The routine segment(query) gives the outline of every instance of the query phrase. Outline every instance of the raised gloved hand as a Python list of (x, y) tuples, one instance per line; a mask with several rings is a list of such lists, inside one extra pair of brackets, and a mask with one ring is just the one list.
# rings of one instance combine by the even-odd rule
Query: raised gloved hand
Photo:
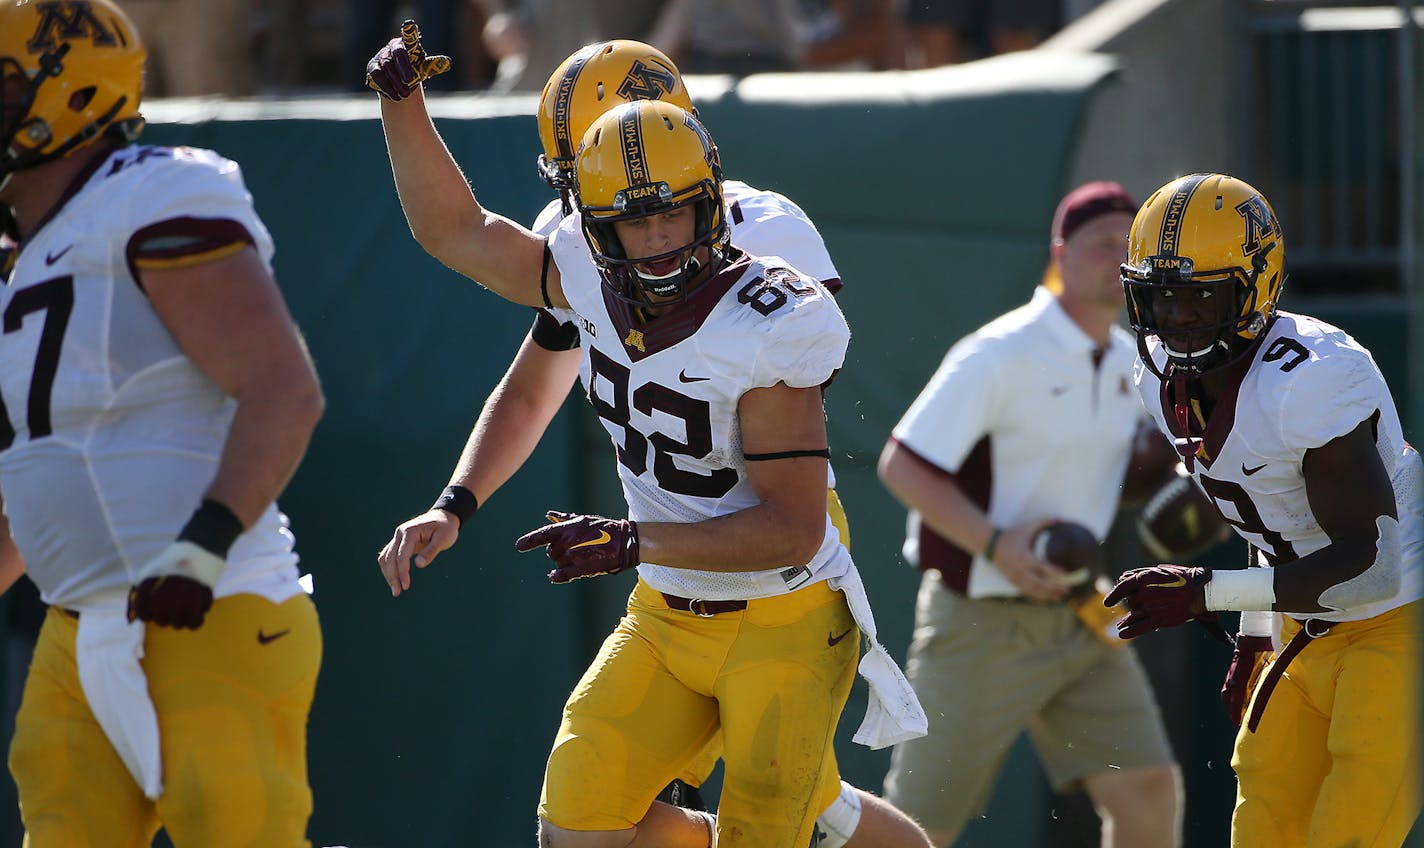
[(128, 596), (127, 617), (129, 621), (140, 620), (164, 626), (199, 629), (212, 605), (214, 589), (226, 566), (225, 556), (244, 528), (239, 519), (226, 506), (211, 499), (204, 499), (172, 544), (140, 568)]
[(1232, 658), (1221, 691), (1221, 698), (1235, 726), (1239, 728), (1244, 720), (1246, 710), (1261, 675), (1271, 659), (1274, 648), (1271, 638), (1267, 636), (1250, 636), (1242, 634), (1237, 636)]
[(385, 97), (397, 102), (406, 98), (425, 80), (448, 71), (452, 64), (450, 58), (444, 55), (426, 56), (420, 41), (419, 30), (414, 21), (408, 20), (401, 24), (401, 34), (391, 40), (374, 55), (367, 65), (366, 85)]
[(1203, 586), (1211, 579), (1211, 572), (1206, 569), (1166, 564), (1126, 571), (1104, 599), (1103, 604), (1110, 607), (1124, 600), (1130, 613), (1117, 623), (1117, 632), (1122, 639), (1131, 639), (1160, 628), (1174, 626), (1196, 619), (1215, 620), (1216, 614), (1206, 610)]
[(594, 516), (573, 514), (550, 510), (545, 515), (554, 523), (525, 534), (515, 542), (516, 549), (525, 552), (547, 545), (547, 555), (557, 566), (547, 575), (552, 583), (566, 583), (577, 579), (621, 572), (639, 565), (639, 544), (637, 523), (630, 520), (617, 520)]

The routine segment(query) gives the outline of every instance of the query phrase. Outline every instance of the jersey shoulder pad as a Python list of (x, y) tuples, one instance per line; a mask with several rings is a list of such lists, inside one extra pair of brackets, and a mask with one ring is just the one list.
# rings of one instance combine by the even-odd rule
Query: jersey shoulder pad
[(258, 224), (251, 194), (246, 187), (239, 164), (209, 150), (181, 147), (140, 146), (123, 150), (111, 160), (111, 178), (123, 181), (128, 195), (128, 224), (137, 229), (150, 223), (178, 218), (215, 219), (232, 219), (250, 228)]
[(749, 309), (758, 315), (761, 343), (752, 368), (752, 387), (767, 387), (783, 382), (796, 389), (826, 384), (843, 364), (850, 337), (849, 327), (835, 301), (821, 284), (773, 258), (757, 260), (734, 288), (739, 307)]
[(799, 271), (826, 283), (833, 291), (840, 287), (839, 274), (819, 232), (807, 215), (794, 203), (780, 194), (757, 190), (751, 190), (728, 201), (728, 211), (732, 242), (738, 247), (756, 256), (778, 256), (788, 261)]
[[(537, 215), (531, 227), (532, 231), (539, 235), (547, 237), (557, 228), (564, 218), (562, 202), (556, 199), (549, 202)], [(578, 213), (573, 213), (570, 217)]]
[(1252, 368), (1258, 374), (1252, 388), (1260, 395), (1258, 407), (1264, 415), (1276, 415), (1285, 445), (1299, 449), (1315, 448), (1349, 432), (1393, 400), (1370, 353), (1339, 328), (1300, 316), (1284, 314), (1272, 327)]

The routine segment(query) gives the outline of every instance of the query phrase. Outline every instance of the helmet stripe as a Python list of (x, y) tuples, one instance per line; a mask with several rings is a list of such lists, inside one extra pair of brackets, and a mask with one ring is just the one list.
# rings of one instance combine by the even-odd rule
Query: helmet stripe
[(1174, 194), (1169, 198), (1163, 216), (1156, 255), (1166, 257), (1178, 255), (1178, 247), (1181, 235), (1181, 226), (1185, 211), (1192, 196), (1201, 184), (1212, 175), (1200, 173), (1191, 175), (1181, 180)]
[(641, 126), (640, 116), (643, 110), (636, 108), (625, 108), (619, 120), (619, 142), (622, 147), (628, 187), (646, 185), (649, 181), (646, 151)]
[(552, 112), (553, 133), (559, 159), (572, 160), (575, 156), (578, 139), (572, 139), (570, 132), (570, 123), (575, 85), (578, 78), (587, 63), (604, 45), (600, 44), (591, 44), (581, 49), (571, 58), (563, 75), (559, 81)]

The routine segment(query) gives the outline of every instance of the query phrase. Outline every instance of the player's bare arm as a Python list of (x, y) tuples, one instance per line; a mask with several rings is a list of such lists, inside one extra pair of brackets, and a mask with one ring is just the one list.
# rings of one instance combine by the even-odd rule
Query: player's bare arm
[[(450, 479), (450, 485), (465, 488), (483, 505), (528, 459), (577, 378), (581, 352), (577, 349), (561, 351), (546, 350), (527, 335), (509, 369), (486, 401)], [(429, 565), (440, 553), (454, 545), (462, 526), (459, 518), (449, 510), (434, 508), (399, 525), (377, 559), (394, 596), (410, 588), (410, 570)]]
[[(1275, 571), (1276, 610), (1293, 613), (1323, 612), (1322, 595), (1333, 587), (1357, 577), (1375, 565), (1381, 554), (1398, 559), (1397, 539), (1394, 551), (1381, 551), (1380, 517), (1398, 521), (1393, 486), (1376, 448), (1373, 421), (1365, 420), (1354, 430), (1304, 454), (1302, 468), (1309, 503), (1318, 523), (1332, 543)], [(1395, 588), (1377, 598), (1390, 597), (1397, 589), (1398, 572), (1395, 568)]]
[(414, 237), (434, 258), (513, 302), (534, 306), (547, 305), (565, 307), (557, 266), (550, 261), (545, 275), (545, 240), (516, 222), (482, 208), (430, 118), (420, 82), (433, 73), (415, 68), (428, 61), (419, 50), (418, 31), (394, 39), (370, 61), (368, 79), (380, 78), (385, 84), (372, 86), (381, 92), (382, 121), (399, 198)]
[(0, 495), (0, 595), (4, 594), (25, 572), (24, 560), (13, 540), (8, 519), (4, 511), (3, 495)]
[(164, 270), (146, 269), (141, 274), (143, 285), (157, 313), (187, 357), (238, 404), (218, 469), (206, 496), (227, 506), (246, 527), (255, 522), (288, 483), (324, 410), (324, 400), (312, 361), (272, 276), (254, 248), (249, 246), (229, 256), (195, 265)]
[(1118, 626), (1125, 639), (1192, 619), (1211, 619), (1218, 610), (1271, 610), (1298, 615), (1340, 610), (1390, 598), (1398, 591), (1400, 579), (1400, 541), (1393, 486), (1375, 447), (1374, 419), (1365, 419), (1351, 432), (1306, 452), (1302, 464), (1308, 501), (1315, 518), (1332, 543), (1306, 556), (1274, 568), (1218, 571), (1166, 564), (1126, 573), (1104, 601), (1110, 605), (1126, 597), (1132, 613)]
[(969, 552), (985, 554), (995, 566), (1028, 597), (1038, 601), (1053, 602), (1061, 600), (1069, 588), (1061, 579), (1062, 571), (1034, 555), (1030, 543), (1038, 532), (1055, 520), (1049, 517), (1017, 526), (999, 529), (998, 534), (985, 513), (967, 497), (954, 479), (915, 454), (893, 438), (886, 444), (879, 462), (879, 475), (889, 491), (904, 504), (919, 512), (923, 521), (937, 533)]
[(691, 523), (639, 523), (643, 560), (661, 565), (710, 571), (752, 571), (804, 564), (814, 558), (826, 531), (825, 488), (828, 460), (822, 456), (803, 455), (777, 459), (751, 459), (757, 456), (822, 451), (828, 447), (820, 387), (798, 389), (781, 384), (752, 390), (742, 396), (738, 406), (747, 478), (761, 501), (755, 506), (706, 521)]
[[(515, 542), (516, 550), (527, 551), (546, 546), (548, 556), (557, 566), (548, 576), (555, 583), (627, 570), (644, 561), (675, 568), (731, 572), (764, 570), (803, 564), (813, 559), (825, 535), (826, 434), (819, 387), (794, 389), (779, 383), (773, 387), (751, 390), (741, 397), (738, 409), (745, 455), (766, 457), (746, 461), (748, 481), (760, 499), (757, 505), (709, 520), (687, 523), (635, 522), (551, 511), (546, 516), (555, 524), (525, 534)], [(770, 456), (788, 453), (796, 455), (774, 458)]]

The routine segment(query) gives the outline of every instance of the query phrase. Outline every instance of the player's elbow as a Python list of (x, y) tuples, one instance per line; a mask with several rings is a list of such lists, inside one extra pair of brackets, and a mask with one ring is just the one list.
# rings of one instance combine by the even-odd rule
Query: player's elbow
[(280, 410), (284, 428), (294, 432), (300, 432), (310, 435), (324, 414), (326, 407), (326, 400), (318, 378), (309, 361), (304, 361), (280, 370), (281, 377), (272, 378), (269, 383), (270, 402)]
[(782, 538), (782, 555), (779, 559), (787, 564), (795, 566), (804, 565), (812, 561), (820, 550), (826, 534), (826, 524), (825, 513), (815, 516), (809, 516), (793, 522), (788, 522)]
[(318, 381), (313, 374), (311, 379), (304, 385), (293, 400), (292, 410), (296, 425), (309, 432), (313, 431), (325, 412), (326, 408), (326, 399)]
[(877, 464), (877, 475), (881, 481), (891, 493), (902, 500), (903, 479), (906, 472), (906, 453), (895, 440), (891, 439), (885, 445), (882, 451)]

